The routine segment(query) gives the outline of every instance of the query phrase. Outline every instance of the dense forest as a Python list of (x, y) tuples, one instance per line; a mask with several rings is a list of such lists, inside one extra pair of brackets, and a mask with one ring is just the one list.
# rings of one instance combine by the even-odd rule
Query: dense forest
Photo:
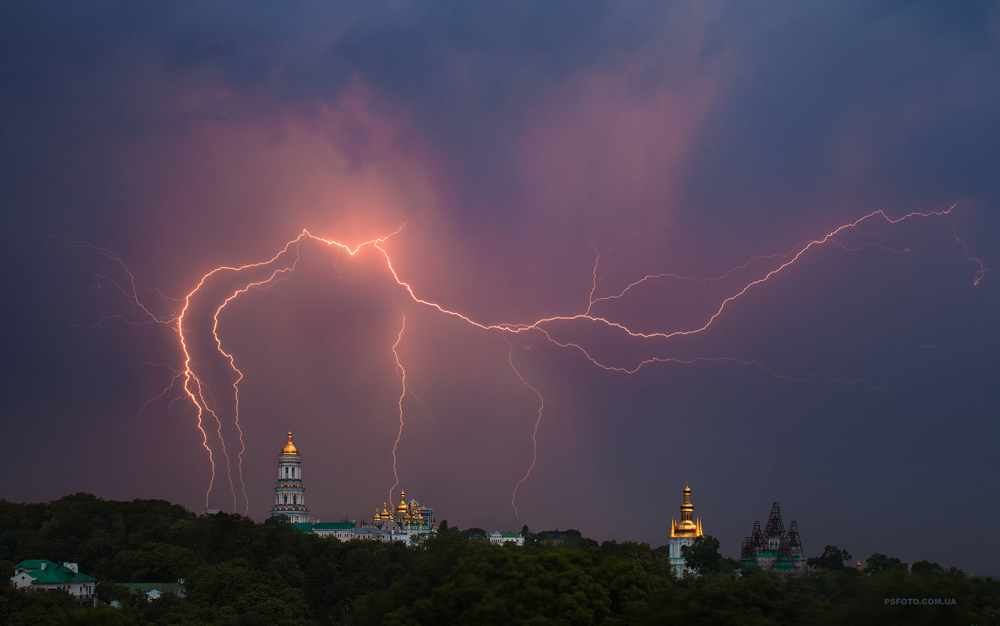
[[(105, 501), (88, 494), (75, 494), (50, 503), (18, 504), (0, 500), (0, 570), (9, 578), (16, 563), (27, 558), (78, 562), (80, 571), (98, 579), (99, 607), (79, 609), (66, 592), (28, 592), (0, 584), (0, 626), (47, 624), (273, 625), (366, 624), (608, 624), (917, 624), (1000, 625), (1000, 581), (967, 577), (962, 571), (922, 561), (911, 566), (884, 555), (874, 555), (862, 571), (843, 565), (849, 554), (830, 545), (810, 562), (814, 569), (804, 577), (787, 579), (753, 570), (738, 578), (732, 572), (734, 561), (717, 556), (718, 542), (702, 541), (691, 554), (701, 567), (699, 576), (674, 579), (661, 550), (642, 543), (594, 542), (570, 530), (559, 547), (546, 542), (547, 533), (530, 534), (525, 546), (493, 546), (475, 539), (479, 529), (447, 529), (418, 547), (358, 540), (345, 542), (304, 533), (288, 524), (260, 524), (238, 515), (197, 516), (179, 506), (160, 500)], [(173, 582), (183, 578), (186, 598), (168, 594), (154, 601), (132, 593), (120, 583)], [(891, 603), (891, 599), (954, 599), (941, 605)]]

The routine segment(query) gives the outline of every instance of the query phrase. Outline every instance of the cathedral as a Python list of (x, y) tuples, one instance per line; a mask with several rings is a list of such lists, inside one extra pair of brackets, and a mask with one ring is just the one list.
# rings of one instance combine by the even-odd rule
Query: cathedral
[(764, 570), (795, 576), (805, 573), (809, 568), (803, 556), (803, 551), (796, 520), (792, 521), (786, 534), (781, 517), (779, 502), (774, 502), (765, 529), (761, 531), (759, 520), (755, 521), (751, 535), (743, 539), (739, 565), (740, 572), (749, 567), (757, 566)]
[(385, 501), (381, 511), (376, 507), (371, 521), (363, 520), (357, 532), (359, 536), (387, 541), (401, 540), (411, 544), (417, 541), (419, 537), (435, 535), (436, 531), (434, 524), (433, 509), (421, 506), (415, 499), (407, 503), (405, 497), (405, 491), (401, 490), (400, 501), (393, 511), (389, 510)]
[(693, 517), (693, 506), (690, 501), (691, 489), (686, 485), (683, 491), (683, 502), (680, 506), (680, 522), (672, 519), (668, 547), (669, 562), (674, 569), (674, 573), (679, 577), (691, 571), (687, 566), (684, 553), (687, 547), (693, 544), (696, 538), (703, 536), (701, 521)]

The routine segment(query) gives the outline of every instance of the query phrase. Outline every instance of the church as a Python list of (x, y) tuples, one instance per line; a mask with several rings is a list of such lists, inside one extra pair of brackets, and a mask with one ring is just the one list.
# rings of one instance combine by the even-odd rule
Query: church
[[(383, 503), (382, 512), (376, 507), (371, 521), (363, 520), (358, 530), (358, 536), (385, 541), (403, 541), (411, 545), (419, 542), (423, 537), (436, 535), (436, 529), (433, 523), (433, 510), (428, 507), (423, 507), (415, 500), (406, 503), (405, 492), (401, 490), (399, 503), (392, 512), (387, 507), (387, 503)], [(428, 512), (428, 517), (424, 517), (424, 512)]]
[(785, 531), (778, 502), (774, 502), (765, 529), (761, 531), (759, 520), (755, 521), (751, 535), (743, 540), (739, 564), (739, 571), (755, 566), (765, 571), (773, 571), (784, 575), (798, 576), (808, 571), (808, 565), (805, 559), (796, 521), (791, 521), (787, 534)]

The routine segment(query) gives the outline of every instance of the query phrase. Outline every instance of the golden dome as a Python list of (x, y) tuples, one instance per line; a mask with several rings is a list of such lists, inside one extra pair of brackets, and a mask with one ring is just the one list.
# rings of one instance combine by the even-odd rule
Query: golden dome
[(395, 509), (396, 513), (408, 514), (409, 508), (405, 501), (405, 491), (401, 491), (401, 500), (399, 504)]
[(378, 508), (376, 507), (374, 516), (373, 517), (373, 521), (381, 521), (381, 517), (379, 513)]
[(381, 514), (383, 519), (388, 520), (392, 517), (390, 513), (388, 512), (387, 507), (387, 503), (383, 502), (383, 509)]
[(296, 447), (292, 441), (292, 435), (291, 431), (289, 431), (286, 445), (283, 448), (281, 452), (282, 455), (298, 455), (299, 453)]

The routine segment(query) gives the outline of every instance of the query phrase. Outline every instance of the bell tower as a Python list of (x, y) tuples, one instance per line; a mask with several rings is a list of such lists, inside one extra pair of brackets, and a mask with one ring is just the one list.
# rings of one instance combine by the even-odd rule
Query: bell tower
[(306, 507), (304, 489), (301, 474), (301, 455), (293, 443), (291, 431), (289, 431), (286, 445), (282, 449), (278, 459), (278, 481), (275, 488), (276, 499), (275, 504), (271, 511), (271, 516), (286, 515), (292, 523), (302, 523), (309, 522), (309, 512)]
[(671, 520), (669, 543), (669, 561), (678, 577), (682, 576), (690, 570), (687, 566), (685, 556), (686, 549), (693, 544), (696, 538), (703, 536), (701, 520), (694, 517), (694, 508), (691, 502), (691, 488), (686, 485), (683, 491), (683, 501), (680, 507), (680, 523), (675, 518)]

